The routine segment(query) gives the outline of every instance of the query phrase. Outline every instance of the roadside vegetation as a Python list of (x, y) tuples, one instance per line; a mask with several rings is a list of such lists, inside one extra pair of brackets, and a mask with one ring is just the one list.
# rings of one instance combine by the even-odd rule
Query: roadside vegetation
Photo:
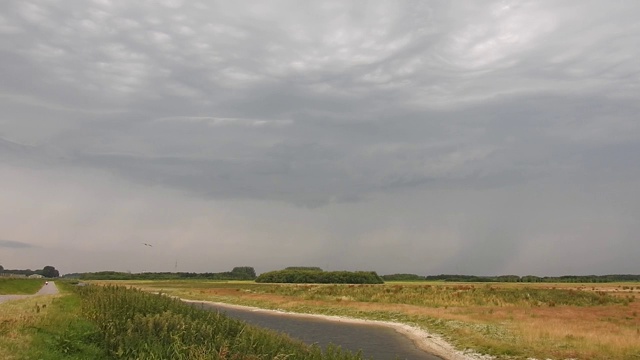
[(345, 352), (335, 347), (324, 350), (316, 346), (307, 346), (301, 342), (268, 330), (258, 328), (237, 320), (231, 319), (222, 314), (198, 309), (166, 296), (150, 294), (135, 289), (113, 286), (89, 286), (78, 290), (82, 301), (82, 313), (100, 329), (99, 336), (107, 351), (113, 358), (158, 359), (263, 359), (361, 359), (360, 355)]
[(311, 313), (407, 323), (441, 335), (460, 349), (468, 349), (506, 359), (600, 359), (623, 360), (640, 358), (640, 283), (576, 284), (470, 283), (424, 282), (399, 282), (376, 285), (265, 284), (250, 282), (189, 282), (168, 281), (164, 282), (132, 282), (128, 284), (152, 291), (162, 291), (181, 298), (219, 302), (304, 313)]
[(8, 360), (34, 359), (49, 360), (60, 360), (107, 359), (106, 353), (96, 343), (97, 327), (85, 319), (80, 313), (79, 298), (75, 295), (69, 292), (71, 285), (59, 280), (56, 284), (64, 294), (39, 296), (5, 302), (0, 304), (0, 358)]
[(201, 310), (164, 295), (151, 294), (135, 289), (116, 286), (87, 286), (79, 287), (61, 281), (57, 284), (64, 293), (59, 295), (44, 296), (12, 301), (0, 304), (0, 359), (39, 359), (46, 360), (69, 359), (209, 359), (218, 360), (235, 359), (242, 360), (274, 359), (349, 360), (362, 359), (361, 355), (343, 351), (337, 347), (320, 348), (316, 346), (310, 346), (281, 334), (251, 326), (216, 312)]

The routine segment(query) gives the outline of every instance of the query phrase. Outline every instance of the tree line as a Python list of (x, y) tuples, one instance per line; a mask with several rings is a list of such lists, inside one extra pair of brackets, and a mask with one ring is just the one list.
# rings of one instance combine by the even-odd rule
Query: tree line
[(570, 283), (596, 283), (623, 282), (640, 281), (640, 275), (619, 274), (605, 275), (576, 275), (550, 276), (540, 277), (531, 275), (523, 276), (512, 275), (492, 276), (455, 275), (444, 275), (426, 276), (425, 279), (430, 281), (437, 280), (451, 281), (472, 282), (516, 282), (533, 283), (537, 282)]
[(50, 266), (46, 266), (42, 269), (37, 270), (25, 269), (6, 269), (0, 264), (0, 274), (8, 274), (29, 276), (34, 275), (40, 275), (47, 278), (56, 278), (60, 276), (59, 271), (54, 268), (56, 267)]
[(234, 267), (231, 271), (214, 273), (208, 272), (203, 273), (187, 272), (150, 272), (136, 273), (109, 271), (92, 272), (68, 274), (64, 277), (77, 278), (84, 280), (168, 280), (191, 279), (224, 280), (254, 280), (256, 277), (256, 273), (253, 267), (244, 266), (242, 267)]
[(530, 275), (525, 276), (511, 275), (489, 276), (446, 274), (424, 276), (413, 274), (391, 274), (380, 276), (386, 281), (435, 281), (458, 282), (515, 282), (532, 283), (536, 282), (559, 283), (596, 283), (619, 282), (635, 282), (640, 281), (640, 275), (621, 274), (603, 275), (578, 275), (548, 276), (542, 277)]
[(383, 279), (375, 272), (371, 271), (356, 271), (354, 272), (346, 271), (298, 270), (289, 268), (289, 269), (268, 272), (262, 274), (254, 280), (259, 283), (311, 283), (334, 284), (380, 284), (384, 283)]

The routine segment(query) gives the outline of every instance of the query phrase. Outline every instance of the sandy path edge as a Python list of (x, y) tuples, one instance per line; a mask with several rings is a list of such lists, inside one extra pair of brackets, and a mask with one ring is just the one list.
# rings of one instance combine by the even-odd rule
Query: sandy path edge
[(484, 355), (468, 351), (461, 351), (456, 349), (448, 342), (440, 336), (429, 332), (421, 328), (406, 324), (386, 321), (370, 320), (328, 315), (288, 312), (280, 310), (275, 310), (217, 302), (197, 300), (181, 299), (182, 301), (190, 303), (204, 303), (218, 306), (250, 311), (255, 311), (271, 313), (286, 316), (304, 317), (322, 319), (332, 321), (356, 324), (369, 324), (390, 327), (399, 333), (407, 337), (415, 343), (417, 347), (427, 352), (440, 357), (446, 360), (485, 360), (494, 359), (494, 357), (489, 355)]

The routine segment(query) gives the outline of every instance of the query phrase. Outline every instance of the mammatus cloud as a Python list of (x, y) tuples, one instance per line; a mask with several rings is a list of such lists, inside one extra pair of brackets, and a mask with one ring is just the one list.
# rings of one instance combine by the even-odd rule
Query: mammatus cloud
[[(98, 266), (64, 254), (106, 254), (100, 268), (112, 266), (132, 270), (167, 269), (150, 257), (138, 264), (122, 261), (123, 255), (105, 244), (154, 242), (155, 260), (181, 249), (194, 270), (208, 271), (213, 264), (251, 263), (264, 270), (308, 262), (328, 268), (372, 268), (381, 272), (553, 273), (574, 272), (637, 272), (634, 267), (636, 223), (629, 214), (637, 213), (640, 135), (638, 90), (640, 33), (635, 16), (640, 6), (630, 2), (566, 1), (415, 2), (395, 1), (298, 3), (294, 1), (246, 2), (239, 5), (193, 1), (131, 2), (97, 0), (62, 3), (39, 1), (5, 1), (0, 4), (0, 170), (1, 201), (6, 204), (0, 237), (18, 239), (49, 249), (48, 253), (67, 259), (74, 271)], [(231, 244), (247, 249), (260, 249), (260, 257), (237, 251)]]

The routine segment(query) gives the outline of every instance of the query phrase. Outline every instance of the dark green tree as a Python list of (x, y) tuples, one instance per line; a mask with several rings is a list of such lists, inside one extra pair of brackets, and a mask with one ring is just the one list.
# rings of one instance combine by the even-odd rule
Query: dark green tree
[(322, 271), (324, 270), (319, 267), (315, 267), (309, 266), (310, 267), (304, 266), (293, 266), (289, 267), (286, 267), (285, 270), (301, 270), (318, 271)]
[(42, 274), (44, 277), (51, 278), (55, 278), (59, 277), (59, 271), (54, 268), (56, 267), (50, 266), (45, 266), (42, 270)]
[(234, 267), (231, 272), (233, 274), (242, 277), (240, 278), (252, 280), (256, 278), (256, 273), (254, 267), (244, 266), (242, 267)]

